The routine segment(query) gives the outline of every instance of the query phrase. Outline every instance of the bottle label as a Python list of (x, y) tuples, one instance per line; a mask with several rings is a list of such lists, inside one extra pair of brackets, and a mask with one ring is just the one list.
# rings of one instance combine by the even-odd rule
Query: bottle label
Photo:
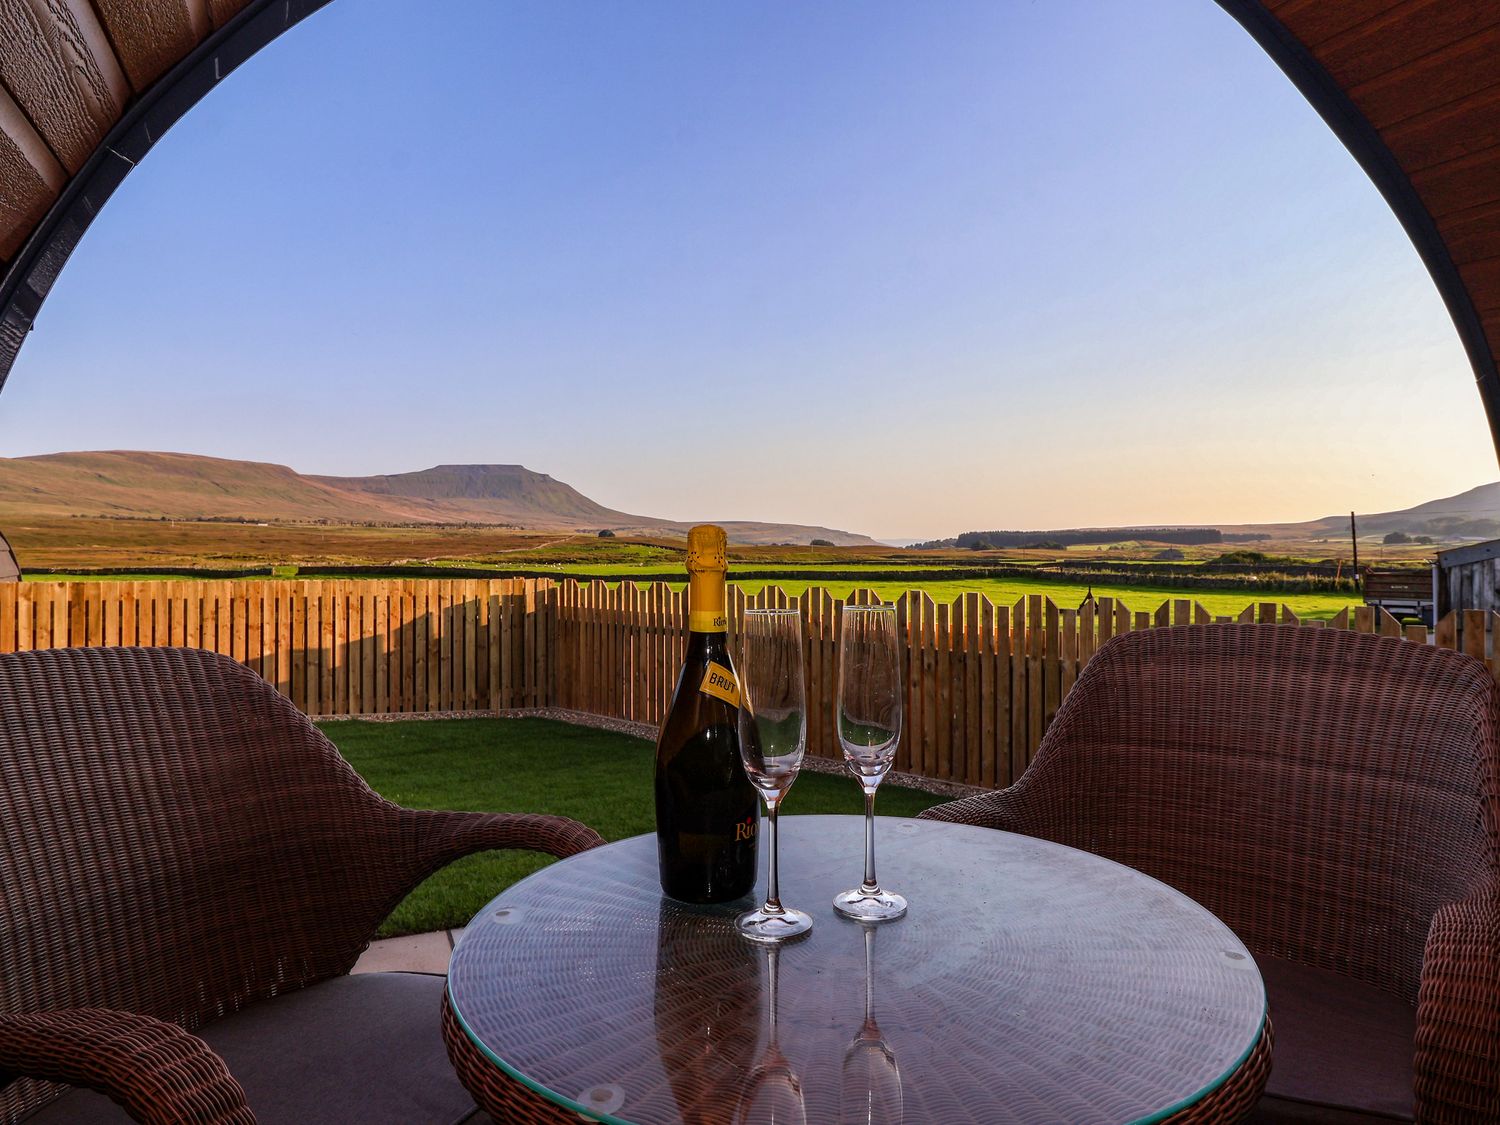
[(698, 689), (704, 693), (715, 697), (737, 708), (741, 705), (740, 690), (733, 672), (729, 669), (715, 662), (710, 662)]
[(689, 629), (693, 632), (722, 633), (727, 631), (727, 615), (723, 609), (708, 611), (691, 610), (689, 614)]
[(755, 839), (757, 818), (752, 816), (735, 825), (735, 838), (736, 842)]

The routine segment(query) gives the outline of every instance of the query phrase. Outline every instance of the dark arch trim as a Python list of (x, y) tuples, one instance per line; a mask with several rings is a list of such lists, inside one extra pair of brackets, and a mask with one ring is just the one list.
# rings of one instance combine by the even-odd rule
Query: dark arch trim
[[(190, 53), (129, 108), (66, 188), (0, 278), (0, 389), (4, 386), (16, 357), (62, 267), (109, 196), (169, 128), (241, 63), (331, 0), (255, 0)], [(1500, 376), (1492, 348), (1471, 297), (1432, 218), (1404, 171), (1375, 129), (1305, 46), (1258, 0), (1216, 0), (1276, 62), (1362, 166), (1406, 230), (1444, 300), (1472, 366), (1495, 443), (1500, 451)]]
[(1473, 369), (1494, 442), (1500, 454), (1500, 377), (1493, 349), (1470, 294), (1431, 215), (1403, 168), (1370, 122), (1308, 49), (1258, 0), (1217, 0), (1221, 7), (1238, 21), (1283, 71), (1364, 169), (1400, 222), (1428, 270), (1448, 310)]
[(0, 277), (0, 390), (4, 386), (17, 355), (61, 269), (107, 199), (167, 130), (236, 68), (277, 37), (331, 1), (327, 0), (253, 0), (239, 13), (212, 34), (131, 104), (65, 189)]

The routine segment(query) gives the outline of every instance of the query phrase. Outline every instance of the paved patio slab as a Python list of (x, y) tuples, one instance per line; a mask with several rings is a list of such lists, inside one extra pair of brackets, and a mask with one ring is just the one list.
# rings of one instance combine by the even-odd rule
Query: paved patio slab
[(441, 930), (428, 933), (378, 940), (360, 957), (352, 971), (356, 973), (399, 971), (434, 973), (446, 973), (454, 942), (463, 933), (461, 929), (453, 931)]

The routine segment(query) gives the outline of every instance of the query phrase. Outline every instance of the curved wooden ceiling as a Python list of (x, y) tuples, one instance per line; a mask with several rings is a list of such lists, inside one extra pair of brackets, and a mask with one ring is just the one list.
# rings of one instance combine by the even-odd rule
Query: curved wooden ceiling
[(60, 269), (108, 197), (173, 123), (249, 56), (330, 0), (0, 0), (0, 387)]
[(1500, 340), (1500, 3), (1458, 0), (1218, 0), (1274, 58), (1359, 161), (1393, 208), (1438, 286), (1473, 367), (1496, 447), (1500, 452), (1500, 375), (1496, 375)]
[[(1500, 394), (1496, 342), (1500, 342), (1500, 3), (1454, 0), (1218, 0), (1278, 62), (1358, 159), (1392, 206), (1432, 274), (1467, 351), (1500, 450)], [(330, 0), (0, 0), (0, 387), (62, 265), (108, 196), (172, 123), (254, 52)]]

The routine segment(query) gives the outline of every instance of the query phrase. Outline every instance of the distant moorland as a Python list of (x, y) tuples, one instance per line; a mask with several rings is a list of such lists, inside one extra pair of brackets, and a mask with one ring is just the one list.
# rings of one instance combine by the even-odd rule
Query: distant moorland
[[(599, 532), (651, 537), (685, 537), (689, 523), (621, 512), (598, 504), (561, 481), (518, 465), (444, 465), (417, 472), (366, 477), (305, 476), (285, 466), (172, 453), (108, 451), (57, 454), (0, 460), (0, 529), (30, 518), (78, 518), (436, 528), (473, 525), (504, 531)], [(701, 521), (721, 521), (735, 541), (750, 544), (823, 540), (836, 545), (877, 546), (870, 537), (823, 527), (724, 520), (725, 513), (705, 512)]]
[[(602, 506), (561, 481), (516, 465), (441, 466), (419, 472), (356, 478), (303, 475), (283, 466), (167, 453), (103, 452), (0, 459), (0, 526), (26, 570), (117, 569), (148, 575), (172, 567), (246, 568), (261, 567), (472, 567), (490, 571), (679, 578), (686, 523), (624, 513)], [(1328, 588), (1327, 573), (1346, 577), (1352, 554), (1346, 515), (1302, 523), (1181, 527), (968, 532), (915, 549), (887, 546), (859, 533), (805, 525), (729, 521), (732, 570), (747, 576), (813, 580), (822, 575), (884, 583), (924, 574), (924, 583), (983, 577), (1031, 586), (1019, 568), (1085, 567), (1049, 581), (1152, 589), (1170, 569), (1221, 559), (1296, 577), (1284, 590)], [(1360, 562), (1415, 562), (1456, 541), (1500, 534), (1499, 482), (1403, 511), (1360, 515)], [(1106, 571), (1138, 564), (1152, 568), (1112, 578)], [(1180, 584), (1208, 588), (1229, 580), (1192, 578)], [(1304, 578), (1303, 565), (1319, 563), (1325, 578)]]

